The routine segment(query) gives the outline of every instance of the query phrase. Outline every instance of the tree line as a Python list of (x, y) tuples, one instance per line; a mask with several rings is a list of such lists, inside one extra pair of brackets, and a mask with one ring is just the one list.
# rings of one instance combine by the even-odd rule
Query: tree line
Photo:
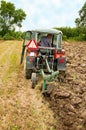
[[(24, 21), (26, 17), (26, 13), (21, 9), (16, 9), (15, 5), (14, 4), (10, 2), (6, 2), (5, 0), (1, 0), (0, 13), (0, 39), (9, 40), (13, 40), (17, 39), (18, 40), (22, 40), (23, 38), (24, 32), (19, 32), (21, 31), (16, 32), (16, 27), (21, 28), (22, 26), (23, 19)], [(75, 21), (76, 26), (75, 28), (67, 27), (55, 27), (55, 29), (58, 29), (62, 31), (63, 33), (63, 40), (71, 40), (86, 41), (86, 2), (85, 2), (81, 9), (79, 11), (79, 18), (76, 18)]]
[(63, 39), (65, 40), (69, 39), (67, 40), (75, 40), (82, 41), (86, 41), (86, 2), (85, 2), (81, 9), (79, 11), (79, 18), (76, 18), (75, 21), (76, 27), (74, 28), (66, 27), (56, 28), (59, 29), (63, 32)]
[(86, 41), (86, 27), (77, 27), (73, 28), (67, 27), (63, 27), (59, 28), (55, 28), (61, 30), (63, 34), (63, 40), (71, 40), (82, 41)]

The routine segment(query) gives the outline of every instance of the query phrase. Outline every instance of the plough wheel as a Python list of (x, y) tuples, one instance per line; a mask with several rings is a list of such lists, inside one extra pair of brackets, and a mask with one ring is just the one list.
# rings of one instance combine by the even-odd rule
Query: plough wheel
[(32, 88), (35, 88), (35, 86), (37, 82), (37, 77), (36, 73), (32, 73), (31, 78), (32, 84)]

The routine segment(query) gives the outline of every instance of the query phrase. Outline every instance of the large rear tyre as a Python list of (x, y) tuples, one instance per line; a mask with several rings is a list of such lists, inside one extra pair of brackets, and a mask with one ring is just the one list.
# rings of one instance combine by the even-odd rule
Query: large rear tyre
[(26, 79), (30, 79), (33, 71), (31, 70), (33, 69), (28, 69), (26, 66), (26, 61), (25, 59), (24, 65), (24, 69), (25, 77)]

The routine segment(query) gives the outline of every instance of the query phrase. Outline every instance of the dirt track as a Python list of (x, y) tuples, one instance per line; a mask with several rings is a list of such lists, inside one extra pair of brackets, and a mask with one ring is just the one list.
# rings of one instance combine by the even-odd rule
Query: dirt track
[[(53, 128), (53, 124), (55, 123), (53, 115), (53, 111), (47, 106), (49, 106), (48, 102), (43, 100), (43, 97), (38, 88), (36, 89), (31, 89), (31, 84), (30, 80), (26, 80), (24, 76), (24, 72), (23, 65), (20, 65), (20, 57), (22, 44), (21, 43), (23, 42), (15, 41), (4, 41), (6, 42), (1, 41), (0, 44), (0, 130), (46, 130), (51, 129)], [(50, 118), (50, 122), (49, 120)]]
[(55, 82), (55, 87), (50, 97), (48, 97), (44, 98), (38, 88), (41, 84), (41, 82), (37, 85), (35, 89), (31, 89), (31, 83), (29, 79), (29, 81), (24, 78), (23, 67), (23, 66), (19, 65), (21, 49), (21, 42), (17, 41), (4, 41), (6, 42), (1, 41), (0, 44), (0, 130), (75, 130), (86, 130), (86, 43), (80, 43), (82, 42), (74, 43), (70, 43), (66, 42), (64, 43), (67, 57), (67, 64), (66, 77), (63, 82)]

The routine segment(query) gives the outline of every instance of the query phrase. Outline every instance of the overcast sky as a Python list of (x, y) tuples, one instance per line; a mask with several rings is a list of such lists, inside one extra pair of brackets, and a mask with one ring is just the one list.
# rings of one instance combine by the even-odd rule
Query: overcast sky
[(70, 27), (74, 27), (75, 25), (75, 23), (74, 22), (76, 17), (78, 17), (78, 12), (81, 8), (85, 2), (86, 0), (7, 0), (5, 1), (9, 1), (15, 4), (16, 8), (21, 8), (26, 12), (27, 16), (25, 21), (23, 21), (22, 28), (23, 31), (30, 30), (28, 29), (40, 28), (44, 28), (61, 27), (67, 26)]

